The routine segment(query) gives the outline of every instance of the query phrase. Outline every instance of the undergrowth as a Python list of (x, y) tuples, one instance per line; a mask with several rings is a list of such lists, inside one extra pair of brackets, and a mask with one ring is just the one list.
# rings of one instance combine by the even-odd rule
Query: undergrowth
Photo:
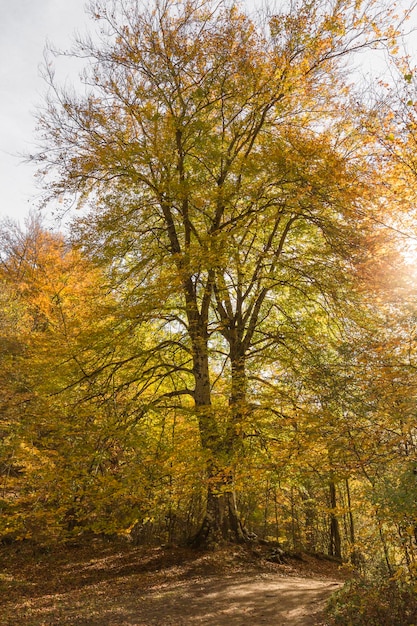
[(327, 625), (332, 626), (417, 626), (417, 600), (416, 585), (399, 580), (384, 578), (369, 580), (361, 576), (360, 578), (349, 581), (337, 592), (330, 599), (327, 608)]

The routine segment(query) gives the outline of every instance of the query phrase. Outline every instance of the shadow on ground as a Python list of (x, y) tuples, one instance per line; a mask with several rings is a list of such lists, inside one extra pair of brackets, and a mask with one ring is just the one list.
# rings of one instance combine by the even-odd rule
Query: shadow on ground
[(3, 617), (0, 613), (0, 626), (61, 626), (66, 625), (89, 626), (181, 626), (203, 624), (213, 626), (262, 625), (275, 626), (311, 626), (320, 623), (320, 611), (329, 595), (341, 584), (336, 565), (305, 558), (302, 563), (283, 566), (269, 563), (258, 554), (243, 548), (230, 548), (219, 553), (200, 554), (187, 550), (136, 549), (123, 547), (97, 545), (95, 550), (93, 546), (54, 554), (25, 556), (21, 554), (6, 560), (5, 574), (0, 579), (0, 592)]

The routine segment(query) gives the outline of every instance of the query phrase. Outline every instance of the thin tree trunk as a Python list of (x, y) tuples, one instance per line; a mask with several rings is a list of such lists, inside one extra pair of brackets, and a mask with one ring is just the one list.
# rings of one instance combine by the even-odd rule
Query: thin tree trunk
[(353, 514), (351, 502), (351, 497), (350, 490), (349, 481), (347, 478), (345, 482), (346, 488), (347, 500), (348, 508), (349, 530), (349, 540), (351, 548), (351, 554), (350, 558), (353, 565), (360, 566), (361, 560), (361, 556), (355, 544), (355, 527)]
[(385, 561), (387, 566), (387, 570), (390, 576), (394, 575), (393, 574), (393, 569), (390, 560), (389, 555), (389, 551), (386, 539), (384, 534), (383, 527), (381, 520), (379, 518), (379, 514), (377, 511), (377, 522), (379, 534), (381, 541), (383, 549)]
[(331, 509), (332, 509), (330, 517), (330, 539), (329, 554), (338, 558), (341, 558), (341, 537), (340, 533), (339, 522), (335, 512), (336, 511), (337, 503), (336, 487), (335, 483), (332, 478), (329, 484), (330, 490), (330, 497)]
[(348, 507), (349, 525), (349, 539), (352, 546), (356, 545), (355, 544), (355, 530), (353, 514), (351, 504), (351, 499), (349, 483), (348, 479), (346, 479), (346, 490)]

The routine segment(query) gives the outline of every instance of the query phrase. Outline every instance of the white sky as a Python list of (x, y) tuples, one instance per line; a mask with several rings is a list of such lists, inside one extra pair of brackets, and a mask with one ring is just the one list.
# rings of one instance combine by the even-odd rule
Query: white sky
[[(89, 22), (84, 9), (85, 0), (0, 0), (0, 176), (0, 219), (6, 216), (22, 220), (31, 207), (36, 207), (36, 197), (39, 193), (36, 188), (34, 178), (34, 167), (23, 162), (18, 155), (27, 153), (33, 150), (35, 139), (35, 123), (34, 112), (37, 105), (41, 104), (46, 87), (40, 76), (40, 71), (46, 39), (50, 40), (55, 46), (64, 49), (70, 47), (75, 31), (84, 32), (88, 26)], [(409, 6), (412, 0), (402, 0), (405, 7)], [(60, 82), (64, 81), (66, 76), (59, 72)]]
[(59, 48), (68, 48), (71, 44), (75, 31), (85, 32), (87, 19), (84, 9), (85, 0), (0, 0), (0, 175), (0, 219), (7, 215), (17, 220), (23, 218), (35, 203), (37, 191), (34, 182), (34, 168), (22, 162), (22, 158), (16, 155), (28, 153), (33, 149), (35, 134), (35, 125), (34, 112), (37, 105), (41, 104), (46, 89), (44, 81), (40, 78), (40, 66), (43, 61), (43, 52), (47, 38)]

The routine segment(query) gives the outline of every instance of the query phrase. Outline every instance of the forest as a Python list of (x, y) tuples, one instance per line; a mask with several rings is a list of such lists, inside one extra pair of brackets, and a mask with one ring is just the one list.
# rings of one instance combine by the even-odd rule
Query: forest
[[(402, 45), (408, 15), (378, 0), (296, 0), (256, 12), (229, 0), (99, 0), (90, 2), (92, 35), (76, 40), (67, 55), (83, 64), (79, 86), (60, 83), (51, 54), (44, 70), (49, 93), (38, 113), (38, 148), (29, 160), (36, 162), (46, 198), (67, 221), (61, 232), (46, 226), (41, 214), (33, 211), (23, 226), (8, 220), (0, 224), (0, 541), (5, 545), (31, 540), (47, 546), (82, 536), (124, 537), (138, 545), (183, 544), (210, 549), (228, 542), (274, 541), (285, 551), (320, 553), (344, 560), (360, 571), (410, 589), (417, 581), (417, 306), (416, 301), (417, 83), (412, 60)], [(366, 57), (383, 59), (386, 79), (360, 76), (359, 66)]]

